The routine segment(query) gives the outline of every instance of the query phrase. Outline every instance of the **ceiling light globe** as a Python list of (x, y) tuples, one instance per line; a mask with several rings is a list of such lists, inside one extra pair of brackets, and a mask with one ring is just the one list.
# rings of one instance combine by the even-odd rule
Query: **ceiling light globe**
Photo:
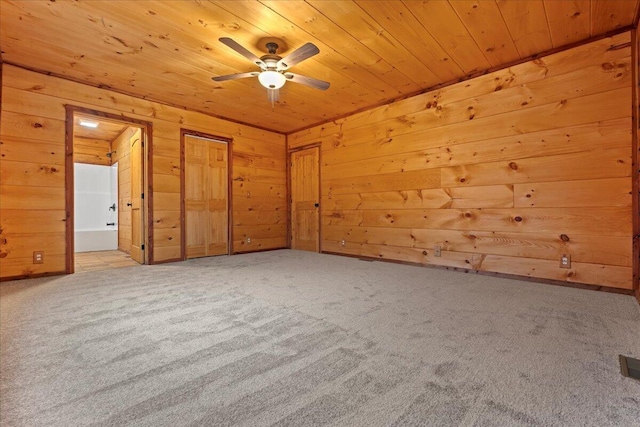
[(285, 76), (281, 73), (276, 71), (268, 70), (269, 71), (264, 71), (259, 74), (258, 78), (260, 82), (265, 88), (270, 89), (279, 89), (285, 84), (286, 80)]

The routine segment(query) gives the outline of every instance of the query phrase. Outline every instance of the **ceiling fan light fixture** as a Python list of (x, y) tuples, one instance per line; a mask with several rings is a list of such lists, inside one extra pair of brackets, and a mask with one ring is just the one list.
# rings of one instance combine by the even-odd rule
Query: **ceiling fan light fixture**
[(286, 77), (281, 73), (276, 71), (270, 70), (262, 71), (258, 76), (259, 81), (265, 88), (270, 89), (279, 89), (284, 85), (286, 81)]

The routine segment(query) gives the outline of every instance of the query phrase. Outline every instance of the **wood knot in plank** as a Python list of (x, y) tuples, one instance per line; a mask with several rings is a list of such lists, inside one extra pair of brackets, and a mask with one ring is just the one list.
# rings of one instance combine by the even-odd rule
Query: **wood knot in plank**
[(41, 165), (40, 170), (46, 173), (54, 173), (58, 172), (58, 169), (55, 167), (42, 166)]
[(509, 168), (515, 171), (516, 170), (518, 170), (518, 166), (516, 162), (510, 162), (509, 164)]
[(570, 240), (569, 236), (565, 234), (561, 234), (560, 237), (560, 239), (564, 242), (569, 242)]
[(40, 123), (37, 122), (33, 124), (33, 127), (36, 128), (41, 128), (44, 126)]
[(520, 216), (516, 216), (515, 218), (514, 216), (514, 221), (519, 222), (520, 222), (524, 219)]

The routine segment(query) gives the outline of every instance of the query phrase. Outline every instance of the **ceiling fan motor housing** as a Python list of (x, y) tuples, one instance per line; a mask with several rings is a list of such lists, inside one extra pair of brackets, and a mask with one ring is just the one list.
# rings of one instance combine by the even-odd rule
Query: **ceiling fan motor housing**
[(272, 70), (274, 71), (278, 69), (277, 65), (281, 58), (280, 56), (273, 54), (268, 54), (266, 55), (265, 55), (260, 58), (265, 65), (266, 66), (265, 70)]

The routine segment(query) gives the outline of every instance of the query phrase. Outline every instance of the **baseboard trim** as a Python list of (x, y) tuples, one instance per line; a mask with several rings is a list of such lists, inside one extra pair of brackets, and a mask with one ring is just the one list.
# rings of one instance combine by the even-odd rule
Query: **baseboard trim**
[(290, 249), (289, 247), (283, 246), (284, 247), (269, 248), (263, 249), (259, 249), (247, 251), (235, 251), (230, 254), (232, 255), (237, 255), (255, 253), (273, 251), (277, 250)]
[(60, 271), (56, 272), (51, 272), (32, 274), (28, 274), (13, 276), (4, 277), (0, 277), (0, 282), (4, 282), (16, 280), (21, 280), (34, 278), (47, 277), (63, 275), (67, 275), (66, 271)]
[[(184, 261), (182, 259), (178, 258), (173, 258), (175, 259), (159, 260), (161, 261), (155, 260), (152, 261), (154, 262), (145, 265), (153, 265), (165, 264)], [(144, 265), (146, 264), (139, 264), (142, 265)]]
[(544, 284), (582, 289), (633, 296), (635, 294), (640, 305), (640, 290), (626, 289), (596, 285), (563, 281), (550, 279), (537, 278), (504, 273), (483, 271), (456, 267), (452, 267), (426, 264), (397, 260), (357, 255), (345, 254), (327, 251), (322, 251), (321, 253), (360, 259), (368, 261), (378, 261), (422, 267), (476, 274), (495, 277), (511, 279)]

